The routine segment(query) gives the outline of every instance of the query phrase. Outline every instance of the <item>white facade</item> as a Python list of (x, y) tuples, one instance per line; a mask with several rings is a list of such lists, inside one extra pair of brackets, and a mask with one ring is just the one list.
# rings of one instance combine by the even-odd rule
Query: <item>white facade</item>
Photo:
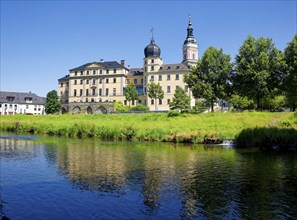
[(36, 95), (37, 94), (31, 93), (27, 93), (7, 92), (1, 92), (0, 109), (0, 114), (3, 115), (27, 114), (32, 115), (45, 115), (45, 99)]

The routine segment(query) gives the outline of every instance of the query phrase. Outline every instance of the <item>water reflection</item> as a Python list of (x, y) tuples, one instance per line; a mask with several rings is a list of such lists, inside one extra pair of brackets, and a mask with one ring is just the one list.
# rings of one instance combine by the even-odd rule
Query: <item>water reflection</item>
[[(157, 143), (105, 143), (86, 140), (59, 140), (52, 139), (36, 141), (24, 141), (1, 139), (1, 156), (8, 158), (20, 158), (37, 157), (41, 152), (48, 163), (57, 165), (57, 174), (66, 178), (73, 187), (73, 193), (88, 191), (97, 197), (87, 197), (91, 201), (97, 201), (101, 198), (115, 198), (117, 202), (121, 204), (118, 211), (134, 218), (148, 216), (172, 218), (225, 219), (292, 219), (297, 218), (297, 168), (296, 155), (269, 155), (256, 151), (249, 151), (200, 146), (185, 146)], [(138, 209), (138, 212), (126, 208), (128, 201)], [(42, 146), (43, 150), (37, 147)]]

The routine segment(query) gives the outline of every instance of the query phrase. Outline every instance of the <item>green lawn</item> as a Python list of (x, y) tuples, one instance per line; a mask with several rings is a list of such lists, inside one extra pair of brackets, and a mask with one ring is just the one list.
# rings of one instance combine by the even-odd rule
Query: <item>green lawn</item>
[(219, 113), (197, 114), (186, 114), (176, 117), (167, 117), (167, 114), (163, 113), (133, 114), (119, 114), (97, 115), (59, 115), (31, 116), (23, 115), (7, 116), (1, 115), (1, 130), (5, 131), (22, 132), (29, 132), (39, 134), (47, 134), (74, 137), (87, 137), (116, 140), (117, 139), (163, 141), (170, 141), (202, 143), (205, 137), (225, 139), (234, 139), (236, 135), (245, 128), (264, 127), (296, 127), (296, 124), (287, 124), (282, 122), (288, 121), (293, 117), (293, 113), (242, 112), (244, 113)]

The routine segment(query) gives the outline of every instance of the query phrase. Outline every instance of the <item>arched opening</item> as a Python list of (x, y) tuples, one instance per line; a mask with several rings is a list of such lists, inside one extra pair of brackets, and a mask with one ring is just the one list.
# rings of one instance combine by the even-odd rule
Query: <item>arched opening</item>
[(75, 114), (79, 114), (81, 110), (79, 106), (75, 106), (77, 107), (74, 107), (72, 113)]
[(67, 112), (67, 111), (65, 107), (62, 107), (62, 111), (61, 109), (62, 114), (68, 113)]
[(105, 107), (101, 106), (97, 108), (95, 113), (98, 114), (107, 114), (107, 111)]
[(93, 114), (93, 111), (91, 107), (89, 105), (86, 110), (87, 112), (87, 114)]

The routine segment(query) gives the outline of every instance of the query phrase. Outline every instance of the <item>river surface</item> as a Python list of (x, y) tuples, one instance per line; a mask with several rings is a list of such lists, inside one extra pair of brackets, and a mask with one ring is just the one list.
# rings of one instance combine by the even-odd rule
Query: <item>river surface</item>
[(6, 134), (0, 137), (1, 151), (1, 158), (0, 217), (4, 215), (12, 220), (23, 219), (139, 219), (297, 219), (297, 153), (283, 154), (264, 153), (257, 150), (243, 150), (228, 148), (222, 146), (180, 145), (160, 143), (132, 142), (103, 142), (92, 140), (72, 139), (35, 136), (10, 136)]

